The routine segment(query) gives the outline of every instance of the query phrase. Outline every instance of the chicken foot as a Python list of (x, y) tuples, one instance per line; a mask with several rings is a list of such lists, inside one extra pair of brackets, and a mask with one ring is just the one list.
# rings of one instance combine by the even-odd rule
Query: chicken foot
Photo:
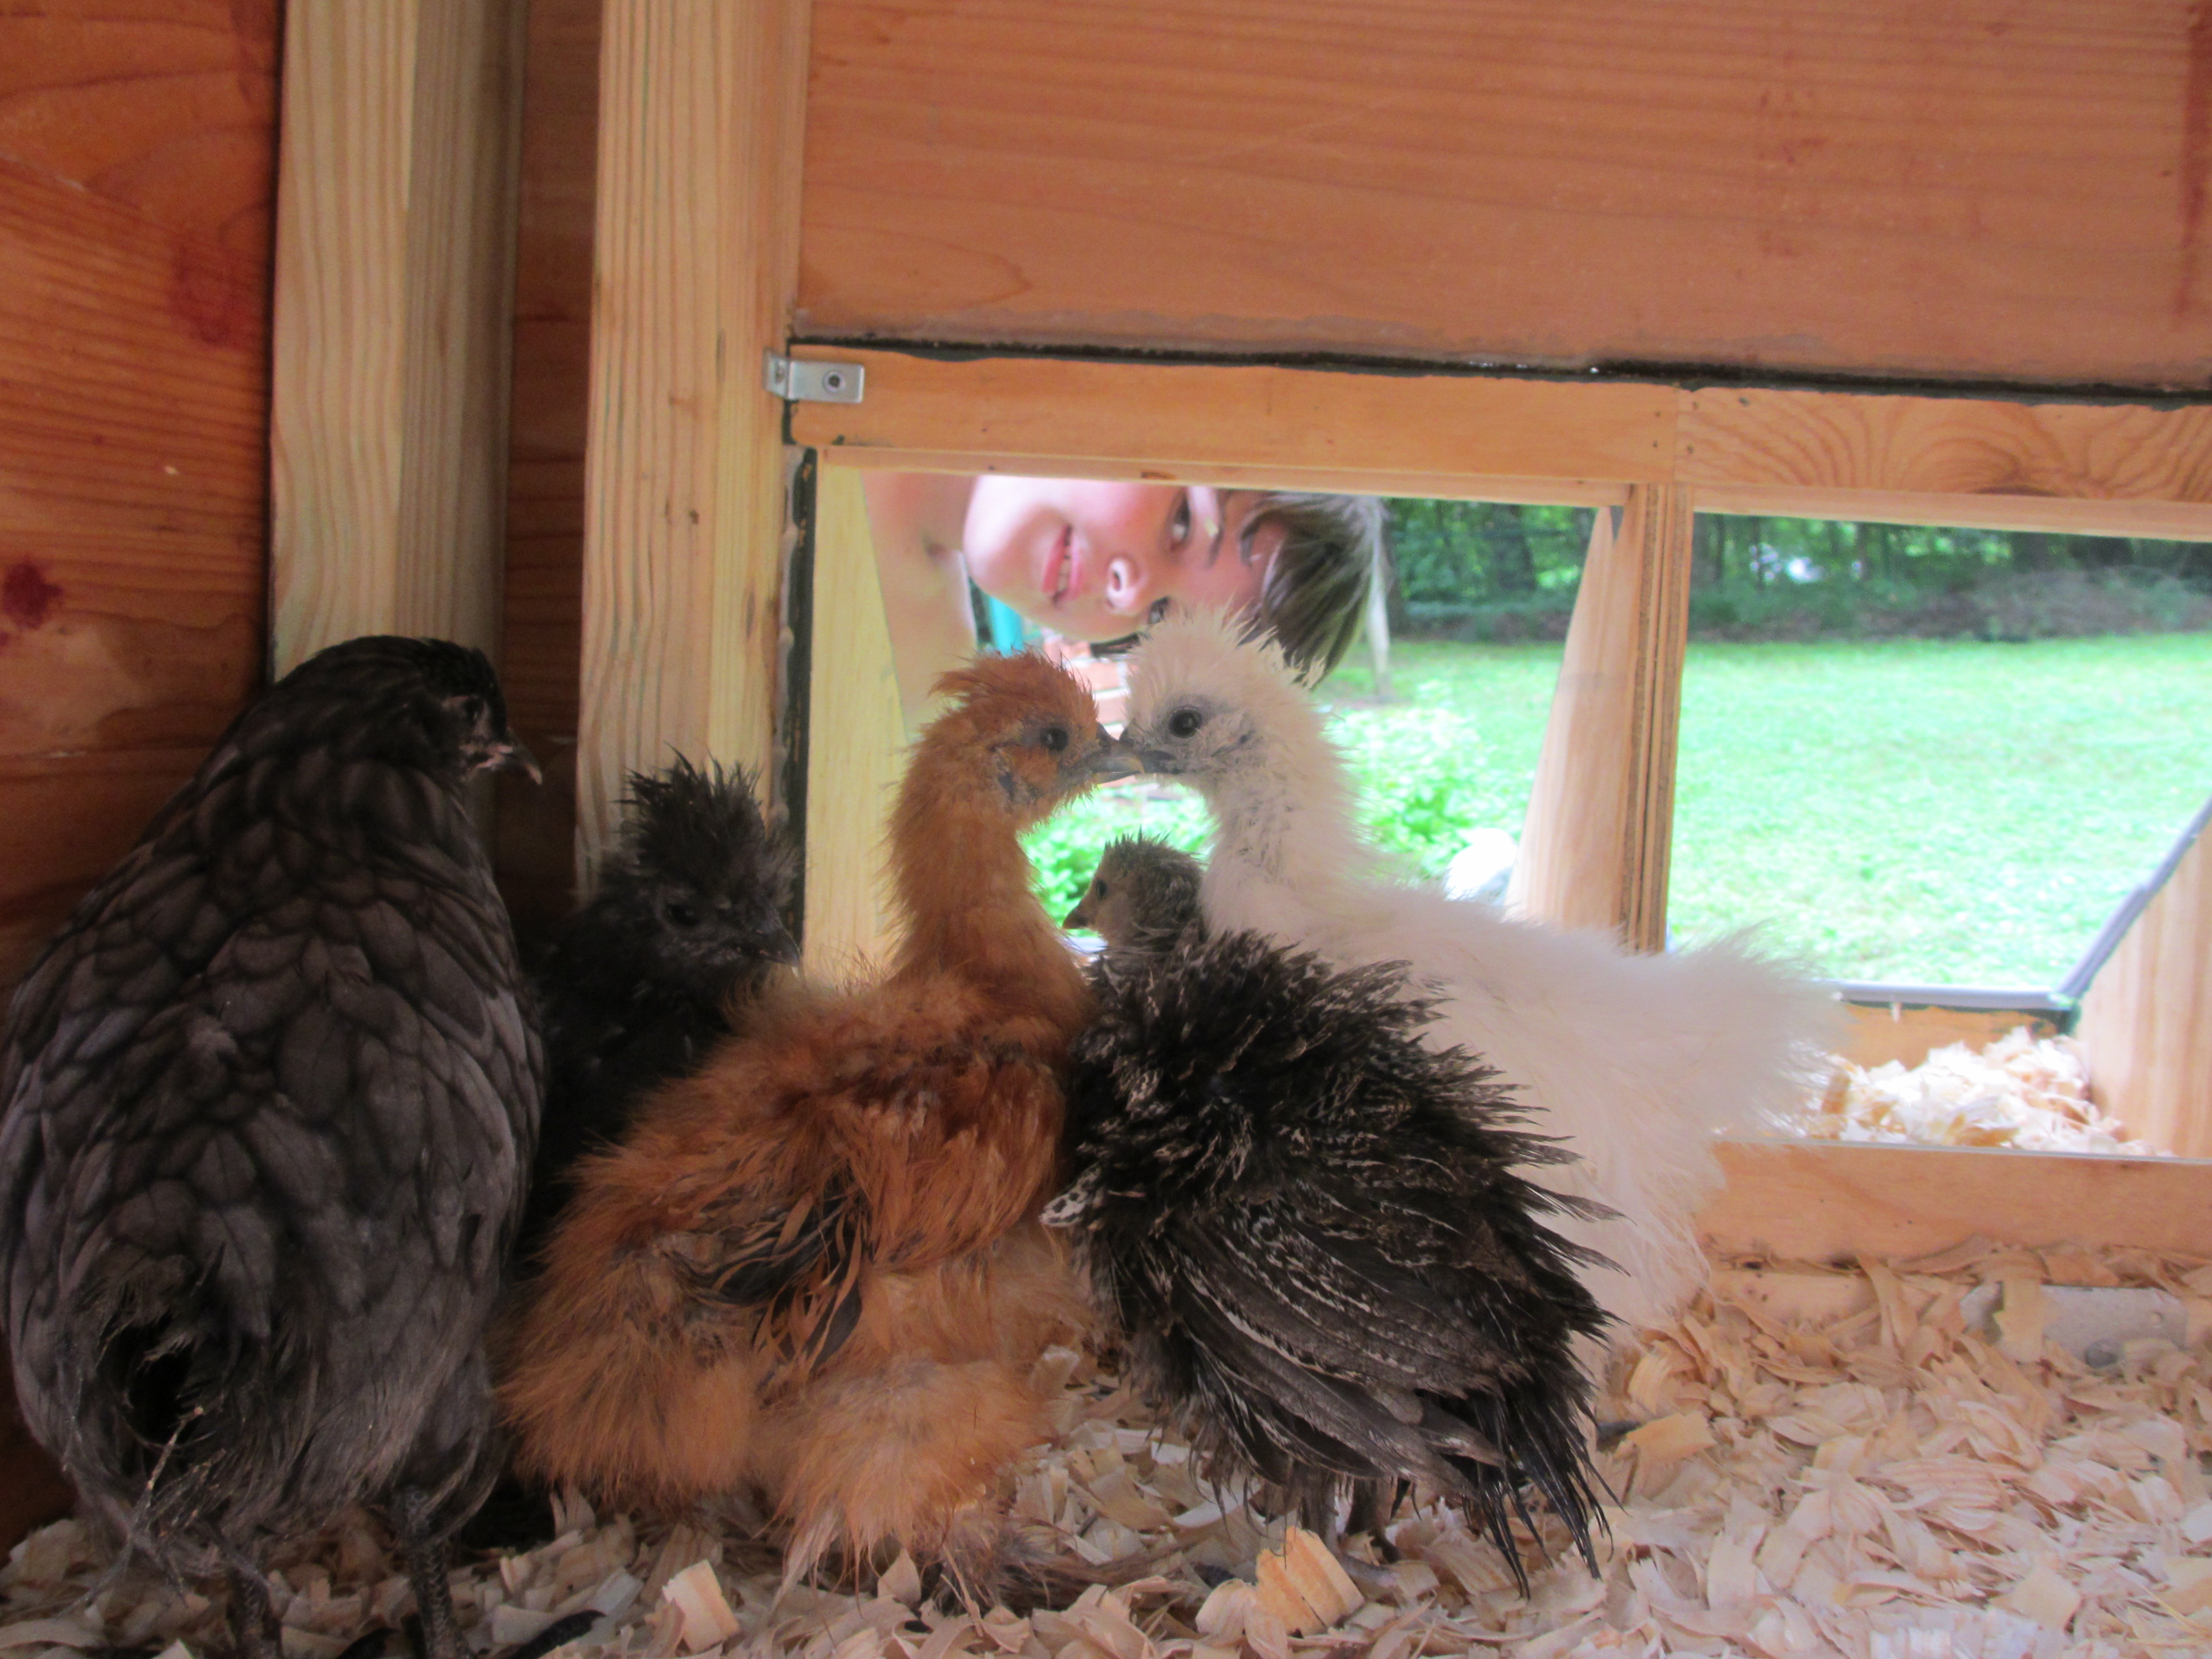
[(461, 1632), (452, 1597), (445, 1540), (434, 1528), (433, 1506), (428, 1493), (416, 1487), (404, 1487), (394, 1494), (390, 1512), (402, 1549), (422, 1627), (424, 1659), (469, 1659), (471, 1650)]
[(225, 1547), (229, 1595), (226, 1617), (237, 1659), (279, 1659), (281, 1643), (279, 1629), (265, 1581), (259, 1569), (241, 1553)]

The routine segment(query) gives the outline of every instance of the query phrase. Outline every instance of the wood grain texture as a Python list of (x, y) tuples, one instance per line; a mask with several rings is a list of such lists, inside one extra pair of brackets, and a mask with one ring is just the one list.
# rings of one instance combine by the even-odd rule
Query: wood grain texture
[[(276, 117), (274, 3), (222, 0), (57, 1), (0, 10), (0, 994), (87, 890), (133, 842), (258, 684), (263, 652), (268, 286)], [(69, 1507), (69, 1489), (24, 1433), (0, 1388), (0, 1549)]]
[(2188, 1158), (2212, 1157), (2212, 834), (2201, 834), (2096, 976), (2083, 1001), (2079, 1027), (2095, 1100), (2136, 1136)]
[(522, 933), (540, 935), (571, 908), (576, 869), (575, 793), (581, 640), (585, 459), (588, 416), (600, 0), (532, 0), (529, 15), (518, 220), (501, 671), (512, 724), (541, 763), (543, 784), (502, 774), (495, 818), (495, 863), (502, 894)]
[(795, 404), (791, 434), (838, 462), (844, 450), (918, 451), (992, 459), (998, 469), (1053, 476), (1077, 459), (1111, 459), (1150, 478), (1224, 467), (1276, 470), (1285, 476), (1384, 469), (1407, 481), (1409, 493), (1437, 494), (1417, 481), (1531, 474), (1631, 482), (1663, 480), (1672, 473), (1676, 394), (1668, 387), (1636, 384), (1584, 386), (1557, 381), (1443, 374), (1395, 374), (1210, 365), (1136, 364), (1027, 357), (929, 358), (894, 352), (800, 349), (800, 359), (859, 362), (866, 370), (866, 396), (860, 404)]
[(893, 941), (893, 926), (884, 878), (887, 821), (906, 757), (907, 740), (860, 477), (850, 469), (824, 469), (819, 476), (816, 503), (811, 716), (815, 737), (809, 748), (804, 951), (808, 971), (834, 977), (866, 958), (884, 959)]
[(325, 646), (367, 632), (433, 635), (498, 649), (515, 191), (526, 0), (395, 0), (369, 7), (343, 0), (295, 0), (288, 13), (275, 307), (275, 392), (271, 416), (273, 653), (279, 672)]
[(805, 100), (808, 8), (804, 0), (669, 7), (656, 0), (607, 0), (601, 68), (591, 427), (586, 477), (583, 655), (578, 794), (580, 838), (586, 861), (611, 836), (624, 771), (663, 764), (671, 749), (758, 768), (769, 777), (781, 614), (782, 406), (763, 386), (763, 352), (786, 341), (797, 273), (797, 191)]
[(1683, 394), (1677, 477), (1698, 486), (1871, 490), (1912, 494), (2212, 506), (2212, 406), (2175, 409), (1768, 390), (1708, 389)]
[(1686, 644), (1692, 511), (1688, 492), (1676, 486), (1638, 486), (1620, 514), (1599, 514), (1577, 598), (1507, 901), (1512, 912), (1556, 926), (1606, 930), (1639, 951), (1658, 951), (1664, 945), (1681, 667)]
[[(264, 302), (274, 150), (273, 18), (247, 8), (180, 3), (138, 7), (137, 27), (121, 28), (91, 5), (51, 7), (42, 17), (0, 16), (0, 815), (12, 843), (0, 888), (0, 986), (8, 986), (88, 884), (126, 847), (258, 683), (262, 631), (267, 351)], [(93, 780), (119, 753), (162, 755), (131, 775)], [(88, 804), (70, 799), (82, 777)]]
[(1980, 1235), (1997, 1243), (2033, 1247), (2072, 1241), (2212, 1256), (2212, 1164), (2192, 1160), (2065, 1155), (1996, 1150), (1778, 1143), (1723, 1143), (1718, 1149), (1727, 1184), (1699, 1217), (1699, 1231), (1716, 1254), (1764, 1255), (1772, 1260), (1818, 1261), (1923, 1255)]
[(863, 404), (794, 405), (793, 436), (821, 447), (826, 465), (919, 471), (1109, 477), (1514, 501), (1620, 506), (1631, 482), (1693, 483), (1703, 510), (2069, 532), (2212, 538), (2212, 410), (1811, 392), (1684, 390), (1640, 382), (1591, 384), (1499, 377), (982, 356), (952, 361), (888, 351), (799, 348), (802, 359), (860, 362), (869, 374)]
[(1053, 0), (823, 0), (816, 9), (799, 325), (808, 337), (1346, 350), (1524, 364), (1666, 362), (1893, 374), (2201, 386), (2212, 373), (2212, 292), (2201, 106), (2209, 41), (2191, 0), (1690, 0), (1664, 6), (1609, 0), (1133, 0), (1073, 8)]

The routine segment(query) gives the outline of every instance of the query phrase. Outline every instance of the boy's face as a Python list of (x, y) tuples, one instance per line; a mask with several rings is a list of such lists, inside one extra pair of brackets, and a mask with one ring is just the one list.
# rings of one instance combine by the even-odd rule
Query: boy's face
[(969, 501), (962, 547), (969, 575), (978, 586), (1028, 617), (1060, 634), (1091, 641), (1116, 639), (1139, 629), (1180, 605), (1241, 612), (1257, 605), (1268, 567), (1284, 539), (1282, 526), (1266, 522), (1245, 535), (1257, 493), (1193, 487), (985, 475), (978, 479)]

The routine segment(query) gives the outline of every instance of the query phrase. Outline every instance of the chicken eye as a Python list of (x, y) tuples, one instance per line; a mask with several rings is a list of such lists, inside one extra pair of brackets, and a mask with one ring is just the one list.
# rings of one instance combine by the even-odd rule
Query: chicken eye
[(1171, 604), (1170, 599), (1164, 598), (1152, 602), (1146, 613), (1146, 623), (1151, 626), (1156, 626), (1165, 619), (1170, 611)]
[(699, 911), (691, 904), (679, 901), (669, 902), (665, 908), (664, 914), (671, 924), (679, 927), (688, 928), (696, 926), (700, 919)]
[(1093, 885), (1097, 897), (1102, 901), (1106, 900), (1109, 895), (1109, 884), (1103, 878), (1095, 878)]
[(1059, 753), (1066, 748), (1070, 739), (1069, 732), (1065, 727), (1056, 726), (1045, 728), (1040, 735), (1040, 741), (1048, 752)]
[(1203, 725), (1204, 716), (1200, 711), (1191, 708), (1182, 708), (1176, 711), (1168, 720), (1168, 731), (1171, 736), (1180, 738), (1187, 738), (1194, 735)]

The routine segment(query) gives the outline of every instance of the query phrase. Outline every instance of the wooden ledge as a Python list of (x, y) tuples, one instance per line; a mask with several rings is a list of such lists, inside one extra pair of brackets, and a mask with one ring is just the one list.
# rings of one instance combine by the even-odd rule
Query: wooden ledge
[(2069, 1241), (2212, 1257), (2212, 1161), (1817, 1142), (1727, 1142), (1719, 1149), (1727, 1185), (1699, 1218), (1700, 1236), (1713, 1254), (1814, 1261), (1924, 1255), (1980, 1235), (1998, 1243), (2034, 1247)]

